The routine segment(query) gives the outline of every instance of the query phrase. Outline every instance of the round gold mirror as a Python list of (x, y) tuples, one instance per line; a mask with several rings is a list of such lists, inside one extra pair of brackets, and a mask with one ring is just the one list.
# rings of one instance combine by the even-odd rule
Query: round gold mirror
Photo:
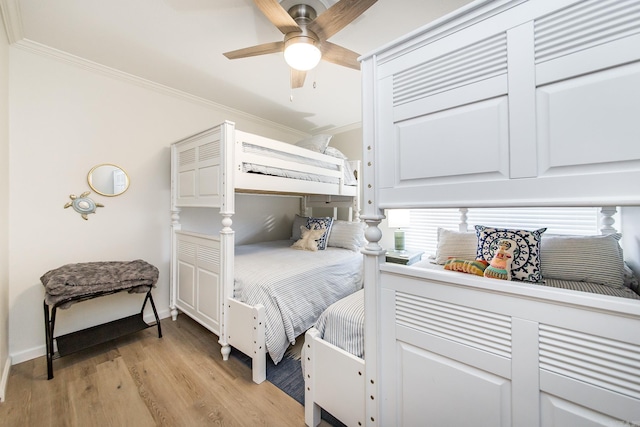
[(87, 177), (90, 188), (95, 192), (101, 195), (111, 197), (119, 195), (123, 193), (128, 189), (130, 181), (126, 172), (119, 166), (105, 163), (97, 165), (90, 170)]

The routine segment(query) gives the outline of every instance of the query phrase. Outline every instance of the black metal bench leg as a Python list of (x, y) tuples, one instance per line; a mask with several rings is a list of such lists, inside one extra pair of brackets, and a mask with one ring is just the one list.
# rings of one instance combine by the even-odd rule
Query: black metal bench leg
[(141, 311), (141, 315), (144, 311), (144, 309), (148, 300), (151, 304), (155, 319), (156, 319), (156, 323), (158, 331), (158, 337), (162, 339), (161, 323), (151, 294), (151, 290), (149, 290), (146, 295)]
[(53, 332), (55, 317), (55, 306), (53, 309), (53, 318), (50, 318), (49, 306), (47, 305), (45, 300), (44, 305), (45, 334), (46, 346), (47, 368), (47, 372), (48, 380), (53, 379), (53, 364), (52, 366), (54, 352), (53, 347), (53, 338), (54, 330)]

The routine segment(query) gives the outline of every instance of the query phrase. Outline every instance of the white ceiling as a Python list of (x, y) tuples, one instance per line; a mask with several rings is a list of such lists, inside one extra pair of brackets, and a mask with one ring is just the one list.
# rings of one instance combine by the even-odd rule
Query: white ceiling
[[(345, 130), (359, 124), (361, 117), (361, 72), (322, 61), (318, 67), (308, 73), (304, 88), (290, 90), (289, 70), (281, 53), (231, 60), (223, 56), (224, 52), (263, 43), (282, 40), (283, 36), (258, 9), (252, 0), (2, 0), (12, 5), (14, 22), (7, 26), (20, 28), (19, 34), (26, 40), (44, 45), (286, 126), (310, 134)], [(329, 40), (363, 55), (465, 4), (471, 0), (380, 0), (361, 16)], [(318, 1), (329, 7), (335, 0), (309, 0), (318, 6)]]

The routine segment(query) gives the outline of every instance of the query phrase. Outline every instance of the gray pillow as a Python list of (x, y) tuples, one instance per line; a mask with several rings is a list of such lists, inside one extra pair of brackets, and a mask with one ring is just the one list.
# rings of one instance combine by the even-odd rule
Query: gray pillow
[(292, 230), (291, 240), (296, 241), (300, 239), (301, 239), (301, 231), (300, 226), (305, 226), (306, 228), (308, 217), (304, 217), (297, 214), (296, 214), (293, 221)]
[(540, 249), (542, 274), (544, 278), (596, 283), (616, 287), (622, 287), (624, 282), (623, 276), (624, 264), (622, 250), (619, 244), (621, 233), (605, 235), (583, 236), (543, 236)]

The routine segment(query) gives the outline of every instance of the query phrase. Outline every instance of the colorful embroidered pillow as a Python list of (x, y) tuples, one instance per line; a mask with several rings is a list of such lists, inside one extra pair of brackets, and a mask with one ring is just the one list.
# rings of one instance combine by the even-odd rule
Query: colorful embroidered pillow
[(326, 248), (328, 237), (330, 233), (333, 221), (333, 218), (329, 217), (309, 217), (307, 220), (306, 229), (313, 230), (324, 229), (325, 233), (321, 237), (317, 238), (318, 244), (317, 246), (318, 250), (323, 250)]
[(542, 228), (534, 231), (521, 230), (515, 229), (504, 229), (487, 227), (480, 225), (475, 225), (478, 242), (476, 258), (488, 261), (492, 260), (499, 248), (498, 243), (501, 239), (508, 239), (514, 242), (515, 245), (511, 267), (511, 274), (513, 279), (532, 282), (538, 282), (542, 281), (542, 275), (540, 267), (540, 244), (542, 233), (546, 232), (546, 228)]
[(466, 260), (454, 258), (449, 258), (444, 264), (444, 269), (448, 270), (461, 272), (474, 275), (483, 276), (485, 270), (488, 264), (485, 260)]
[(484, 277), (492, 278), (502, 280), (511, 280), (512, 276), (511, 273), (514, 250), (516, 246), (515, 242), (509, 239), (500, 239), (498, 242), (498, 249), (484, 272)]
[(291, 247), (297, 249), (312, 251), (318, 251), (318, 245), (317, 240), (323, 235), (326, 230), (324, 229), (315, 229), (311, 230), (305, 227), (301, 226), (301, 239), (297, 240)]

